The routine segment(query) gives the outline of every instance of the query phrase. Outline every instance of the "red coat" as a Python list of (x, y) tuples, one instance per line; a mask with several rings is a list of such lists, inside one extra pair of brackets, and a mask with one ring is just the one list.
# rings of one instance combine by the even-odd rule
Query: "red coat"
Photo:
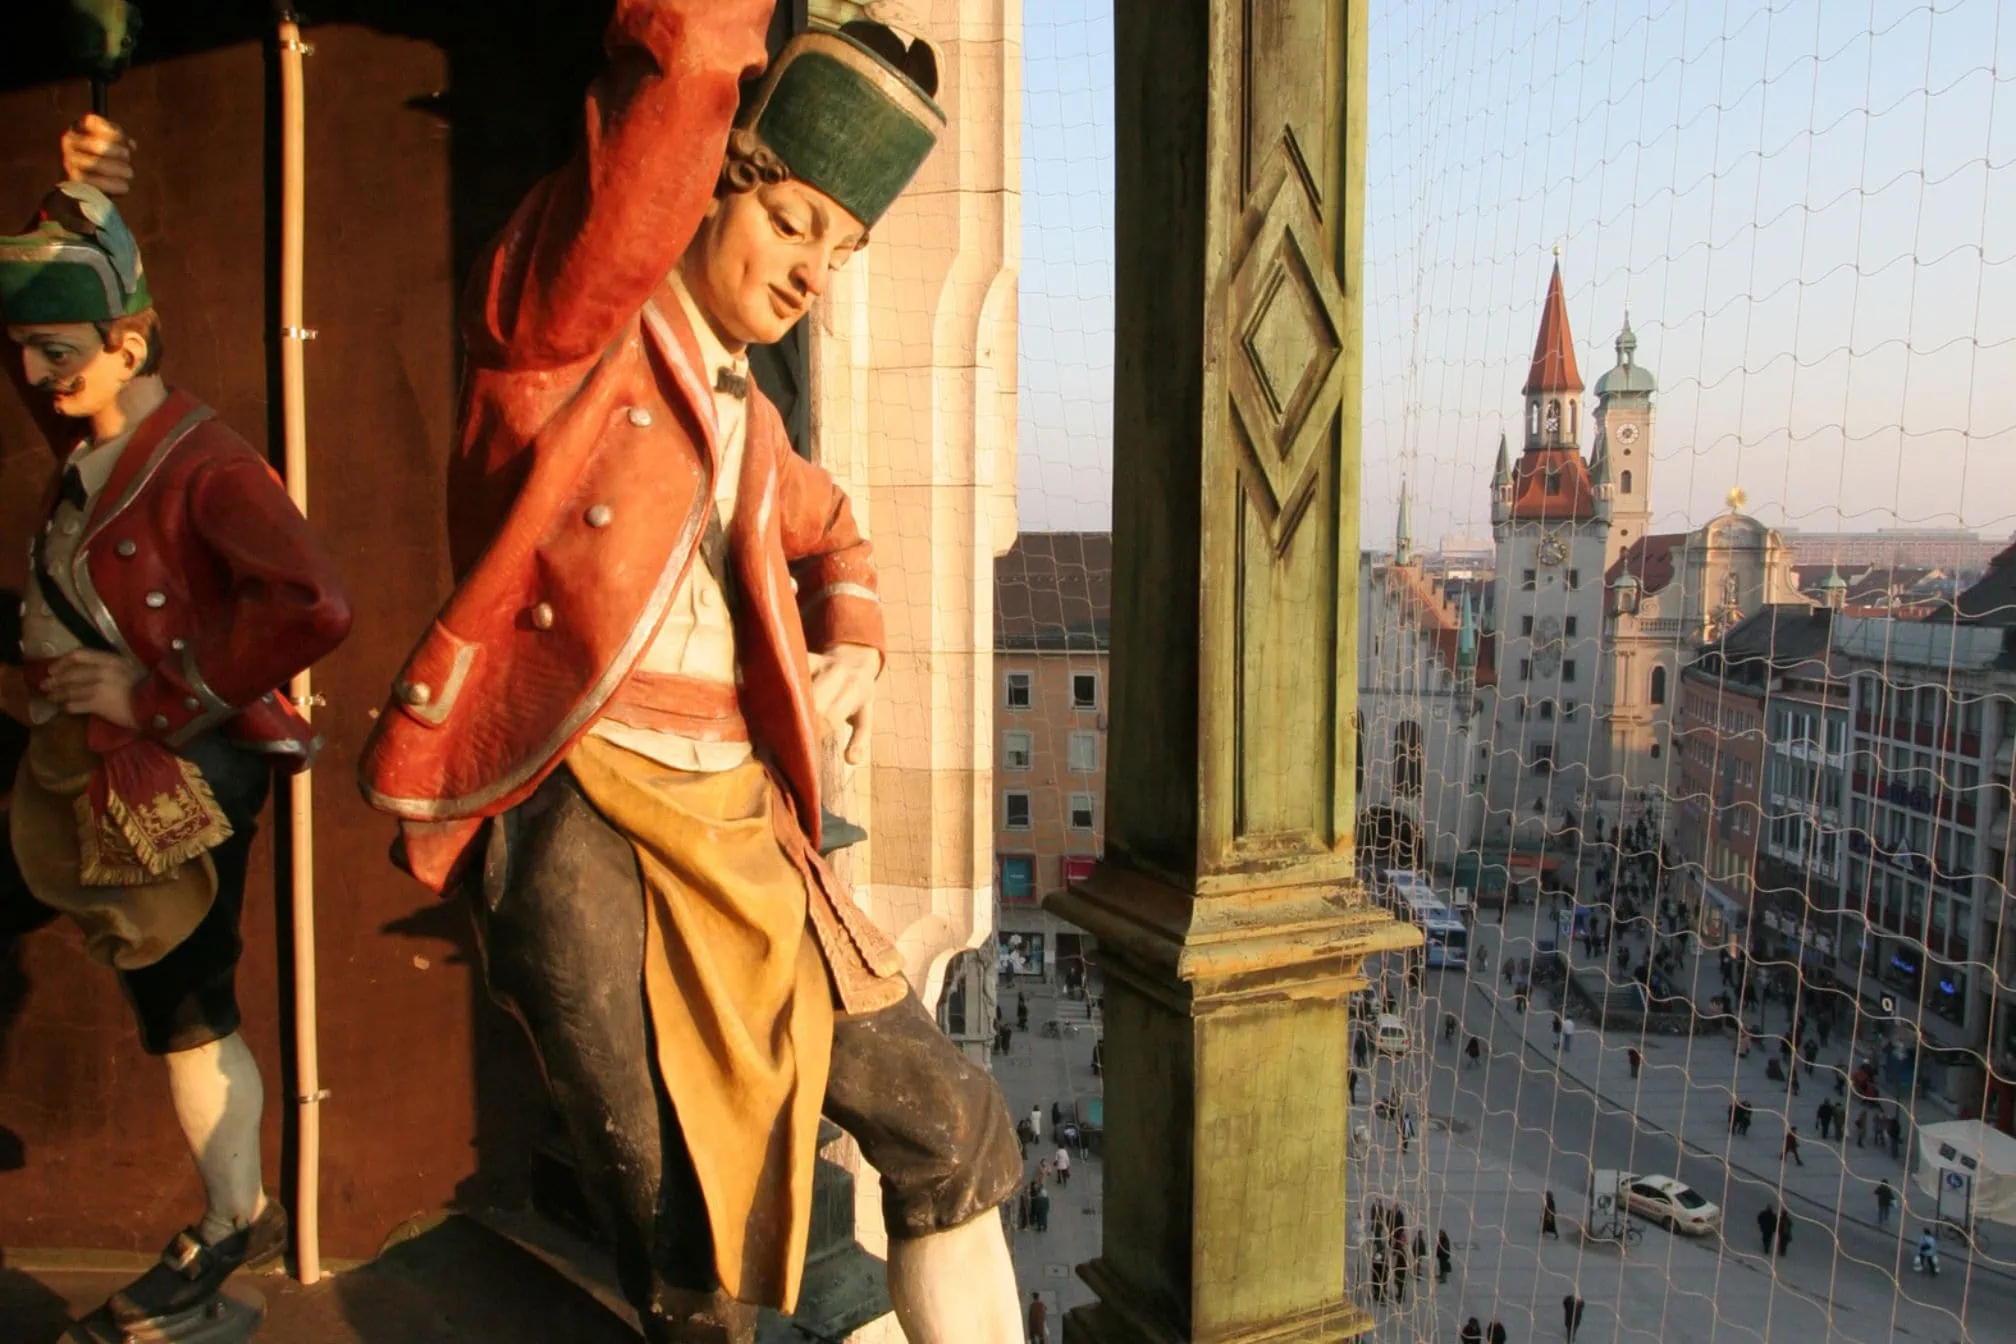
[[(135, 722), (141, 733), (175, 749), (217, 726), (234, 741), (273, 754), (282, 768), (297, 769), (309, 761), (320, 740), (278, 690), (293, 676), (339, 646), (351, 624), (350, 605), (330, 558), (264, 459), (193, 396), (177, 390), (136, 428), (94, 505), (71, 567), (82, 612), (113, 646), (150, 670), (133, 692)], [(24, 647), (31, 684), (39, 680), (38, 650)], [(42, 500), (44, 516), (53, 508), (58, 478), (53, 478)]]
[[(473, 276), (462, 325), (470, 359), (450, 489), (450, 540), (459, 584), (407, 662), (363, 755), (359, 777), (368, 801), (403, 820), (407, 866), (425, 883), (445, 887), (482, 821), (526, 799), (588, 729), (648, 646), (696, 555), (712, 505), (716, 452), (710, 379), (667, 277), (694, 235), (713, 192), (742, 81), (763, 67), (770, 0), (620, 0), (608, 34), (612, 68), (588, 96), (586, 145), (572, 163), (533, 189)], [(807, 650), (844, 642), (882, 647), (882, 621), (870, 549), (832, 479), (792, 451), (775, 408), (752, 387), (743, 468), (728, 540), (741, 600), (736, 619), (742, 709), (754, 740), (785, 777), (816, 843), (820, 726), (812, 707)]]

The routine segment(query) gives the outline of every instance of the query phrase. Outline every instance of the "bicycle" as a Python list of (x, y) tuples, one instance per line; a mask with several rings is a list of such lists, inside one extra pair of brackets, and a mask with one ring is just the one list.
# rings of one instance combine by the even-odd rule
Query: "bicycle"
[(1942, 1237), (1952, 1241), (1976, 1253), (1987, 1253), (1991, 1244), (1984, 1229), (1977, 1224), (1971, 1229), (1959, 1221), (1947, 1219), (1939, 1224)]

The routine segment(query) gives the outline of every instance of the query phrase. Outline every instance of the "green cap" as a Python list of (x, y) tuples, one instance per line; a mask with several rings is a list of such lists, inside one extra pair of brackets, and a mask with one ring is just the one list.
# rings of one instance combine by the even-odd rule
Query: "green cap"
[(873, 225), (907, 186), (934, 147), (947, 119), (928, 91), (863, 42), (845, 32), (814, 28), (793, 39), (781, 52), (740, 121), (784, 163), (794, 177), (826, 193), (868, 227)]
[(9, 325), (105, 322), (144, 311), (153, 305), (136, 242), (111, 200), (95, 187), (68, 181), (50, 193), (28, 232), (0, 239), (0, 319)]

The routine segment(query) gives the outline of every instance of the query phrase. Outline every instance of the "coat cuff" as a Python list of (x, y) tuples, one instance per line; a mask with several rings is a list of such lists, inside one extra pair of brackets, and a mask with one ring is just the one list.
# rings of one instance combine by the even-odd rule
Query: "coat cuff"
[(233, 717), (239, 710), (218, 696), (205, 681), (190, 649), (185, 647), (162, 661), (133, 690), (134, 723), (141, 732), (172, 749), (181, 748)]
[(800, 596), (799, 605), (808, 648), (823, 650), (840, 643), (864, 645), (882, 651), (885, 646), (884, 619), (879, 595), (870, 587), (853, 582), (835, 582)]

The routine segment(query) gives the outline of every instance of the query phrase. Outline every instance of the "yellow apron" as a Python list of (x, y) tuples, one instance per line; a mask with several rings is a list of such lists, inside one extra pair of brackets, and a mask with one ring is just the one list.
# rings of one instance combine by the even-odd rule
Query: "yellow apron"
[(818, 941), (808, 934), (807, 878), (779, 843), (772, 780), (758, 761), (712, 775), (674, 770), (591, 735), (576, 745), (566, 761), (585, 795), (632, 843), (639, 858), (647, 908), (644, 983), (660, 1075), (678, 1115), (708, 1209), (719, 1277), (726, 1292), (737, 1300), (790, 1310), (796, 1303), (808, 1238), (817, 1133), (830, 1062), (834, 1013), (833, 994)]

